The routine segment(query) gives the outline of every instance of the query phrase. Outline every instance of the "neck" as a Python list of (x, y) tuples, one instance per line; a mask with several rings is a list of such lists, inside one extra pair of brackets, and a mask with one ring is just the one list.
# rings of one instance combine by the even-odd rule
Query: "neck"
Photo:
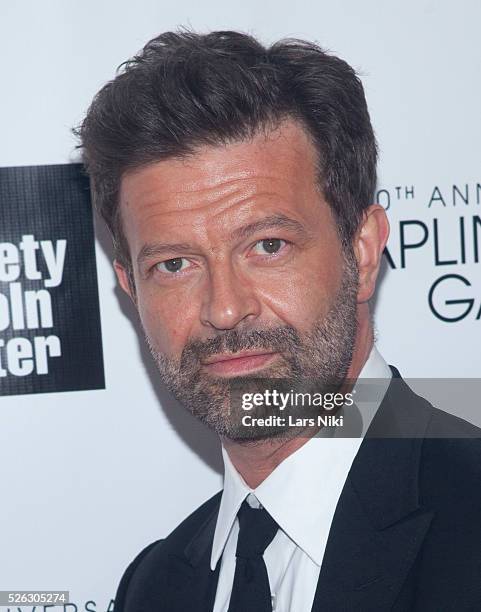
[[(315, 434), (317, 430), (309, 430), (307, 434), (289, 439), (278, 440), (274, 439), (254, 442), (236, 442), (223, 437), (222, 442), (227, 452), (232, 463), (249, 487), (254, 489), (264, 481), (281, 462), (305, 444)], [(373, 331), (366, 304), (361, 304), (358, 320), (358, 326), (352, 360), (346, 378), (352, 381), (356, 380), (370, 353), (373, 343)], [(367, 313), (363, 312), (365, 306)]]

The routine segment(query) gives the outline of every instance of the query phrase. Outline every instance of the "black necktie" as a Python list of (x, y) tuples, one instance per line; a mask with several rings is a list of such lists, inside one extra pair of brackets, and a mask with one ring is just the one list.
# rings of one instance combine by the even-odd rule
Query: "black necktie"
[(229, 605), (228, 612), (272, 612), (271, 596), (267, 570), (263, 557), (263, 553), (274, 537), (278, 529), (278, 525), (265, 509), (259, 509), (251, 508), (245, 500), (238, 512), (239, 526), (239, 532), (236, 553), (236, 565), (232, 591)]

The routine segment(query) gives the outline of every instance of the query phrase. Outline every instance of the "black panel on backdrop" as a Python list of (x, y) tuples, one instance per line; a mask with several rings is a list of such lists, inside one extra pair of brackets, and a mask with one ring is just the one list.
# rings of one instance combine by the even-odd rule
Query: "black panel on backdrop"
[(0, 168), (0, 395), (69, 391), (105, 388), (92, 211), (88, 181), (83, 174), (80, 163), (42, 166)]

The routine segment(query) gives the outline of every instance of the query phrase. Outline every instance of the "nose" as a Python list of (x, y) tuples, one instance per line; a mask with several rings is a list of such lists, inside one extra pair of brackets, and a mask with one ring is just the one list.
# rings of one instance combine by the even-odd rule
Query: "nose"
[(251, 282), (237, 274), (232, 264), (225, 262), (210, 271), (208, 279), (208, 286), (205, 291), (200, 316), (202, 324), (216, 330), (227, 330), (232, 329), (248, 321), (253, 320), (259, 316), (261, 310), (261, 306)]

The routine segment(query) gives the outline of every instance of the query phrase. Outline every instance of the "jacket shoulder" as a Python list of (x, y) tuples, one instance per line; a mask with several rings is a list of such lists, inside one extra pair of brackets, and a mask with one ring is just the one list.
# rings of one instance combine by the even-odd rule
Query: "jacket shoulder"
[[(390, 365), (393, 375), (386, 393), (367, 433), (367, 437), (404, 438), (420, 438), (433, 439), (438, 438), (481, 439), (481, 429), (473, 424), (461, 418), (432, 405), (429, 401), (417, 393), (409, 384), (409, 379), (404, 379), (396, 368)], [(456, 398), (458, 405), (462, 399)]]
[(380, 407), (374, 418), (366, 437), (381, 438), (380, 442), (376, 442), (373, 453), (377, 456), (381, 451), (388, 456), (406, 447), (413, 456), (412, 461), (419, 457), (419, 491), (421, 500), (428, 506), (432, 503), (439, 508), (443, 507), (453, 510), (455, 503), (462, 505), (470, 500), (481, 510), (481, 439), (481, 429), (473, 424), (459, 417), (433, 406), (428, 400), (417, 394), (401, 376), (396, 368), (390, 366), (393, 372), (393, 377)]
[(423, 435), (421, 458), (421, 498), (435, 500), (450, 511), (456, 513), (456, 508), (468, 501), (471, 506), (475, 505), (481, 511), (481, 455), (481, 429), (473, 424), (457, 416), (435, 407), (426, 399), (416, 394), (403, 380), (402, 383), (407, 390), (404, 406), (408, 403), (415, 414), (425, 413), (427, 425)]
[(149, 597), (148, 588), (155, 582), (155, 587), (157, 594), (161, 591), (164, 585), (166, 561), (170, 553), (181, 553), (204, 523), (219, 507), (222, 490), (205, 502), (195, 510), (176, 527), (166, 538), (155, 541), (144, 548), (127, 567), (120, 581), (115, 598), (115, 612), (126, 612), (139, 609), (134, 603), (137, 593), (142, 593), (142, 598)]
[(154, 548), (158, 548), (162, 544), (163, 540), (157, 540), (144, 548), (134, 559), (129, 565), (125, 571), (118, 586), (115, 598), (115, 612), (123, 612), (125, 609), (125, 604), (126, 596), (130, 581), (133, 575), (143, 560)]
[[(435, 413), (434, 419), (444, 421), (440, 426), (443, 435), (439, 435), (438, 424), (434, 426), (434, 435), (426, 438), (423, 443), (422, 462), (423, 468), (421, 473), (423, 485), (421, 489), (431, 498), (441, 501), (450, 508), (453, 513), (453, 517), (459, 514), (460, 509), (465, 505), (472, 508), (477, 507), (477, 513), (481, 512), (481, 439), (481, 430), (473, 425), (457, 417), (440, 415)], [(445, 435), (447, 431), (452, 433), (450, 437)]]

